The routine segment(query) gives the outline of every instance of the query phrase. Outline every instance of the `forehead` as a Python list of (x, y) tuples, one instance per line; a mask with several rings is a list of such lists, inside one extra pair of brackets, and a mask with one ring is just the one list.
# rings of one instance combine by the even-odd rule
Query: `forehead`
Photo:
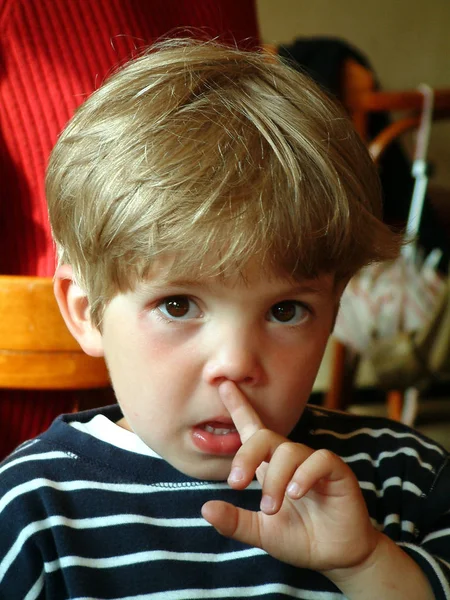
[(231, 289), (263, 289), (282, 292), (293, 291), (321, 296), (335, 292), (335, 274), (323, 273), (313, 278), (290, 277), (280, 270), (273, 269), (266, 265), (261, 265), (257, 260), (252, 260), (242, 269), (230, 270), (225, 273), (212, 274), (210, 269), (206, 267), (203, 271), (199, 268), (197, 272), (179, 273), (173, 267), (176, 257), (167, 256), (159, 258), (149, 271), (145, 279), (138, 283), (137, 288), (141, 290), (160, 288), (203, 288), (207, 290), (224, 288)]

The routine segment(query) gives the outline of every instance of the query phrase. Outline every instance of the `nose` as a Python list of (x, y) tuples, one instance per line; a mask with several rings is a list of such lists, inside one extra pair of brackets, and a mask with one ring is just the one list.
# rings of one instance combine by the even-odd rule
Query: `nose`
[(203, 375), (206, 382), (211, 385), (217, 385), (226, 380), (230, 380), (236, 383), (254, 386), (262, 383), (264, 371), (261, 359), (262, 355), (262, 349), (254, 332), (246, 331), (234, 328), (224, 328), (221, 332), (217, 332), (211, 340), (208, 351), (208, 356), (204, 365)]

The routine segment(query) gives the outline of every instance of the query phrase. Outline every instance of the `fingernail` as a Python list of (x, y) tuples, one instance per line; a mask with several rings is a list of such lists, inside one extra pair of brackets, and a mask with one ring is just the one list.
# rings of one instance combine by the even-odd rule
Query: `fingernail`
[(261, 500), (260, 507), (263, 512), (268, 513), (273, 513), (275, 509), (275, 502), (273, 498), (267, 495), (264, 495)]
[(236, 467), (231, 470), (231, 471), (228, 478), (228, 481), (232, 483), (236, 483), (242, 481), (244, 478), (244, 472), (241, 468), (237, 467)]
[(300, 487), (296, 482), (292, 482), (288, 485), (287, 490), (287, 492), (289, 496), (294, 497), (300, 497), (301, 493)]

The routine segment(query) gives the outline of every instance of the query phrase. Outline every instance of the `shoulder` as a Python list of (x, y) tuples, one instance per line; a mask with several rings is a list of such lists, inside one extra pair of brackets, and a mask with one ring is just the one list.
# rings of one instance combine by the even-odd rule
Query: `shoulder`
[(309, 405), (303, 417), (306, 427), (304, 443), (315, 449), (325, 448), (340, 456), (352, 469), (363, 487), (374, 488), (379, 498), (388, 498), (396, 491), (409, 492), (417, 498), (424, 498), (429, 496), (449, 459), (449, 453), (437, 443), (407, 426), (385, 418), (360, 416), (323, 409)]
[(88, 421), (101, 411), (87, 411), (82, 413), (62, 415), (53, 422), (50, 428), (35, 438), (23, 443), (0, 464), (0, 495), (13, 486), (23, 484), (28, 481), (36, 481), (51, 477), (56, 482), (71, 478), (71, 467), (79, 467), (80, 463), (94, 455), (94, 446), (96, 441), (88, 435), (82, 433), (76, 428), (71, 426), (71, 422), (77, 421), (81, 423)]
[[(369, 509), (374, 524), (395, 540), (412, 541), (422, 531), (426, 531), (429, 525), (427, 515), (433, 514), (434, 518), (450, 510), (450, 472), (448, 452), (440, 445), (403, 424), (379, 417), (365, 417), (332, 411), (308, 405), (302, 418), (302, 427), (293, 432), (295, 440), (306, 444), (315, 449), (326, 448), (341, 457), (355, 473)], [(303, 436), (300, 440), (298, 434), (303, 429)]]
[[(49, 429), (37, 437), (22, 444), (0, 464), (0, 497), (6, 498), (10, 496), (14, 499), (15, 506), (19, 496), (29, 496), (30, 492), (35, 491), (43, 486), (45, 481), (57, 483), (69, 477), (70, 470), (69, 465), (74, 464), (78, 457), (75, 452), (70, 450), (70, 446), (58, 441), (64, 437), (65, 430), (73, 430), (59, 417)], [(69, 432), (72, 436), (76, 437), (78, 433), (74, 430)], [(8, 507), (5, 499), (2, 506), (4, 511)]]
[(312, 405), (308, 405), (303, 416), (309, 441), (315, 447), (326, 447), (339, 454), (353, 453), (363, 451), (373, 456), (378, 456), (384, 453), (394, 452), (402, 448), (419, 455), (430, 462), (438, 468), (448, 457), (448, 452), (442, 446), (411, 428), (401, 423), (382, 417), (362, 416), (326, 409)]

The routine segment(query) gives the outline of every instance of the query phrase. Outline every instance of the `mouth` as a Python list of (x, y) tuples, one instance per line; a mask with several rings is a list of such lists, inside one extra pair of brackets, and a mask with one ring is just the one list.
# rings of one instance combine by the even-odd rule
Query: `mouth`
[(226, 435), (237, 432), (236, 428), (232, 426), (230, 427), (225, 427), (224, 424), (210, 423), (205, 423), (200, 426), (200, 428), (207, 432), (212, 434), (221, 436)]
[(206, 454), (211, 455), (234, 455), (241, 445), (240, 437), (233, 423), (230, 419), (220, 418), (201, 423), (195, 426), (192, 431), (192, 439), (197, 449)]

